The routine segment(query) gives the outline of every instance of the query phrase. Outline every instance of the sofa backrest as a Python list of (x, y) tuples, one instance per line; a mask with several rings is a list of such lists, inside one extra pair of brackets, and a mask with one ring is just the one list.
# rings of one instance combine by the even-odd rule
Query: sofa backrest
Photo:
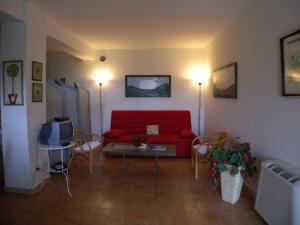
[(191, 129), (191, 120), (190, 111), (184, 110), (165, 110), (157, 111), (159, 110), (152, 111), (134, 110), (136, 111), (126, 110), (113, 110), (111, 118), (111, 129), (122, 129), (129, 133), (136, 134), (146, 134), (146, 125), (159, 125), (160, 134), (171, 134), (178, 133), (184, 129)]

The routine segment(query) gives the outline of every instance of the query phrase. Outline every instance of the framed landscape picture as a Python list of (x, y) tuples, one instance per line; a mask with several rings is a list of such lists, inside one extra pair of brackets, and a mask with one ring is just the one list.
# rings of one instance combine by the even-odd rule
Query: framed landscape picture
[(32, 64), (32, 80), (37, 81), (42, 81), (42, 74), (43, 68), (43, 64), (39, 62), (33, 61)]
[(32, 86), (32, 102), (42, 102), (43, 100), (43, 84), (39, 83), (33, 83)]
[(225, 98), (237, 98), (237, 63), (235, 62), (224, 66), (223, 66), (214, 70), (213, 71), (213, 91), (214, 97)]
[(7, 61), (3, 62), (3, 97), (4, 105), (23, 105), (23, 61), (19, 60), (15, 60), (17, 61)]
[(171, 76), (169, 75), (126, 75), (125, 78), (125, 96), (128, 97), (171, 97)]
[(281, 38), (280, 40), (281, 50), (281, 57), (282, 79), (282, 96), (300, 96), (300, 30), (297, 31), (286, 36)]

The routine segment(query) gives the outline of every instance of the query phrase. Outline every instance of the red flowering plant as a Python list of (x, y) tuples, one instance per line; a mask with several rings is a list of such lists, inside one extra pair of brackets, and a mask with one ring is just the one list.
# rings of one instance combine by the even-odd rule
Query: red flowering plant
[(212, 179), (212, 183), (216, 186), (220, 186), (220, 182), (221, 178), (220, 173), (229, 169), (225, 166), (230, 164), (230, 172), (232, 176), (237, 175), (240, 171), (240, 173), (243, 178), (252, 177), (256, 171), (255, 162), (256, 161), (255, 157), (252, 157), (250, 145), (249, 143), (236, 143), (226, 149), (217, 148), (212, 150), (208, 155), (208, 160), (210, 167), (210, 174)]
[(137, 147), (141, 145), (142, 143), (146, 143), (146, 140), (145, 135), (133, 135), (132, 138), (132, 144)]

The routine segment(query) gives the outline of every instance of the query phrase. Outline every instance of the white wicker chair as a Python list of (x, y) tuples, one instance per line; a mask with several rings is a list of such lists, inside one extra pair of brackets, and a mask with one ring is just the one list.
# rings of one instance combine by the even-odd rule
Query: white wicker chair
[[(82, 156), (88, 160), (89, 160), (89, 170), (90, 174), (93, 174), (93, 164), (94, 156), (101, 151), (102, 147), (101, 137), (97, 134), (84, 131), (80, 130), (75, 130), (74, 137), (75, 146), (73, 148), (70, 163), (69, 165), (70, 167), (73, 160), (75, 158), (73, 157)], [(102, 162), (102, 157), (101, 160)]]
[(207, 153), (212, 150), (219, 147), (222, 148), (226, 147), (227, 143), (229, 139), (229, 134), (226, 132), (219, 132), (209, 136), (200, 136), (193, 139), (191, 146), (191, 153), (192, 167), (195, 168), (195, 178), (197, 181), (198, 177), (198, 161), (199, 156), (206, 157)]

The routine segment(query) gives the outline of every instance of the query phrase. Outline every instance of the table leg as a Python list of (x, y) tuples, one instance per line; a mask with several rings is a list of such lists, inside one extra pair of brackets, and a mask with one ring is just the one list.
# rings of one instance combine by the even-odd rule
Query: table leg
[(63, 173), (65, 177), (67, 189), (69, 196), (72, 197), (72, 195), (70, 191), (69, 184), (68, 168), (67, 167), (68, 165), (66, 164), (66, 168), (64, 168), (64, 151), (63, 149), (59, 150), (61, 151), (61, 173)]
[(67, 188), (68, 193), (71, 198), (72, 196), (72, 195), (69, 188), (69, 182), (68, 171), (64, 172), (61, 172), (64, 174), (66, 182)]
[(158, 156), (156, 153), (155, 161), (153, 167), (153, 172), (155, 175), (158, 174), (160, 168), (158, 162)]
[(128, 159), (127, 159), (125, 154), (123, 154), (123, 166), (126, 170), (128, 168), (129, 164)]

